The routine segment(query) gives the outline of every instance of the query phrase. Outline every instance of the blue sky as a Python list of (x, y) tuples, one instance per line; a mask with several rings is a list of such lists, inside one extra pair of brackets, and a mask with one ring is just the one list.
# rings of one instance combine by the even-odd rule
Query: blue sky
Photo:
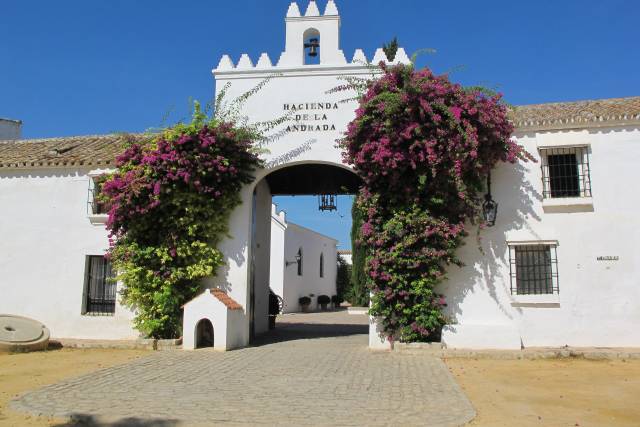
[[(244, 51), (255, 59), (265, 50), (275, 60), (284, 46), (284, 17), (289, 0), (244, 0), (224, 1), (90, 0), (26, 1), (3, 2), (0, 18), (0, 116), (24, 120), (23, 137), (28, 138), (140, 131), (188, 117), (190, 97), (207, 103), (213, 95), (212, 71), (223, 53), (229, 53), (236, 62)], [(428, 1), (336, 0), (342, 17), (342, 47), (349, 58), (356, 48), (363, 48), (369, 57), (383, 43), (396, 36), (409, 53), (422, 48), (436, 48), (437, 54), (420, 57), (418, 63), (442, 72), (458, 69), (451, 78), (465, 84), (481, 84), (499, 89), (511, 104), (520, 104), (640, 95), (640, 56), (637, 45), (640, 35), (640, 2), (629, 0), (578, 0), (522, 2), (514, 1)], [(343, 212), (319, 216), (316, 199), (298, 197), (278, 200), (292, 220), (329, 234), (348, 244), (348, 199), (340, 203)], [(307, 1), (298, 2), (303, 11)], [(326, 0), (318, 1), (323, 11)]]

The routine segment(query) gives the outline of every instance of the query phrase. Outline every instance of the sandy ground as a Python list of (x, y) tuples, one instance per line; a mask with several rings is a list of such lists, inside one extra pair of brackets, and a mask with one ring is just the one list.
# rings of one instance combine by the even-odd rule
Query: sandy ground
[[(625, 361), (592, 361), (571, 359), (553, 360), (492, 360), (448, 359), (447, 365), (472, 402), (478, 413), (477, 418), (471, 422), (472, 426), (640, 426), (640, 360)], [(150, 352), (133, 350), (83, 350), (64, 349), (53, 351), (10, 355), (0, 354), (0, 426), (43, 426), (60, 424), (61, 420), (28, 416), (8, 409), (7, 404), (14, 397), (23, 392), (70, 377), (76, 376), (143, 356)]]
[(62, 349), (50, 351), (19, 354), (0, 354), (0, 426), (11, 426), (22, 427), (54, 425), (61, 422), (57, 420), (31, 416), (16, 412), (8, 408), (8, 402), (15, 397), (23, 392), (56, 382), (65, 378), (78, 376), (96, 370), (128, 361), (150, 353), (146, 351), (135, 350)]
[(478, 413), (477, 418), (471, 422), (472, 426), (640, 426), (640, 360), (622, 361), (594, 361), (570, 359), (538, 360), (484, 360), (450, 359), (445, 361), (458, 382), (467, 394)]

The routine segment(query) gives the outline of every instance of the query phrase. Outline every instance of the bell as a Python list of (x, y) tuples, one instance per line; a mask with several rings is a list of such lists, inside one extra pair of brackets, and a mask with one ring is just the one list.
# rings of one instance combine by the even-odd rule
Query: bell
[(318, 38), (311, 38), (308, 43), (305, 43), (304, 46), (305, 49), (309, 49), (308, 55), (311, 57), (316, 57), (318, 54), (319, 42)]

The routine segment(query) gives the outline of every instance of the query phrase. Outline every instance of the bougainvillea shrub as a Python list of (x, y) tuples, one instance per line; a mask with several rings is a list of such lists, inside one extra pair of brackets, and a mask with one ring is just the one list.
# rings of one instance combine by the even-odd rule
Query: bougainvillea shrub
[(252, 150), (253, 135), (228, 123), (208, 122), (197, 110), (193, 123), (186, 125), (178, 125), (159, 134), (133, 140), (117, 160), (117, 170), (102, 186), (104, 201), (110, 204), (107, 227), (110, 231), (110, 250), (108, 254), (118, 272), (118, 279), (123, 282), (122, 301), (136, 311), (135, 327), (146, 336), (157, 338), (174, 338), (181, 335), (181, 306), (195, 296), (200, 287), (200, 279), (213, 275), (224, 260), (216, 245), (226, 231), (230, 211), (240, 202), (239, 193), (242, 186), (253, 180), (251, 172), (261, 164)]
[(345, 162), (352, 165), (365, 183), (355, 202), (367, 213), (359, 235), (367, 250), (366, 268), (368, 284), (373, 294), (371, 314), (380, 317), (385, 331), (390, 340), (413, 341), (427, 341), (435, 338), (446, 321), (442, 308), (447, 301), (433, 290), (445, 277), (447, 265), (461, 263), (454, 254), (467, 234), (465, 224), (479, 220), (481, 194), (487, 174), (499, 161), (514, 162), (528, 159), (527, 153), (511, 139), (513, 128), (507, 117), (507, 107), (498, 95), (490, 95), (479, 89), (469, 89), (449, 81), (446, 75), (436, 76), (428, 69), (415, 70), (412, 65), (381, 66), (384, 75), (370, 83), (342, 142)]

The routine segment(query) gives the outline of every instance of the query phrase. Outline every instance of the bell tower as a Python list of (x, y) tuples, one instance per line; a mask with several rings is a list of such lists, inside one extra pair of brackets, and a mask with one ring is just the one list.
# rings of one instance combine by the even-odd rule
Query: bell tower
[(296, 2), (290, 4), (285, 20), (286, 26), (286, 37), (285, 50), (282, 54), (277, 65), (281, 67), (296, 67), (308, 64), (306, 59), (310, 53), (312, 57), (319, 52), (319, 65), (343, 65), (347, 63), (346, 59), (340, 47), (340, 17), (334, 0), (329, 0), (327, 4), (323, 15), (321, 15), (315, 0), (311, 0), (303, 16)]

